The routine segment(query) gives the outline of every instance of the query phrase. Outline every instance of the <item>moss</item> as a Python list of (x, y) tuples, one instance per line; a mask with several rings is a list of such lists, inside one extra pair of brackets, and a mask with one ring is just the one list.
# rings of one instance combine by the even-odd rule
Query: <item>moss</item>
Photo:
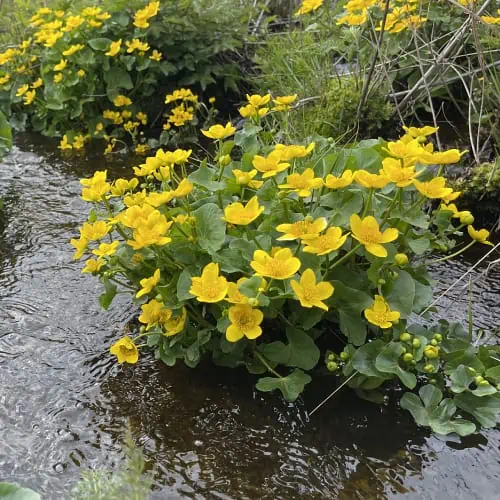
[(392, 107), (387, 101), (385, 89), (372, 90), (358, 121), (358, 108), (361, 97), (362, 87), (362, 82), (355, 77), (344, 77), (334, 78), (329, 81), (325, 90), (319, 101), (307, 107), (303, 115), (305, 128), (304, 132), (315, 133), (336, 138), (358, 132), (362, 138), (376, 134), (390, 118), (392, 113)]
[(454, 188), (462, 192), (462, 196), (460, 199), (461, 205), (474, 206), (475, 209), (485, 214), (491, 213), (495, 215), (500, 214), (500, 205), (498, 201), (500, 196), (500, 158), (497, 158), (496, 162), (486, 163), (472, 169), (470, 175), (465, 178), (461, 178), (454, 181)]

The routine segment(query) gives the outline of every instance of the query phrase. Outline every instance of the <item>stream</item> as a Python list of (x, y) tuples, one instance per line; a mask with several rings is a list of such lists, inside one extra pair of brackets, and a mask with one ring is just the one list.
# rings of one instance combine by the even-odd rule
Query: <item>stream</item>
[[(81, 201), (79, 178), (91, 176), (95, 170), (107, 169), (110, 178), (127, 174), (131, 161), (121, 158), (109, 160), (92, 151), (85, 157), (62, 158), (53, 141), (29, 134), (18, 137), (13, 151), (0, 164), (0, 194), (6, 205), (0, 216), (0, 480), (16, 482), (40, 492), (45, 500), (65, 500), (83, 470), (117, 468), (123, 459), (122, 442), (127, 429), (144, 450), (148, 469), (154, 470), (154, 499), (382, 499), (391, 498), (446, 499), (499, 499), (500, 483), (500, 430), (488, 430), (461, 440), (440, 438), (416, 427), (408, 413), (398, 410), (394, 404), (381, 408), (359, 400), (345, 390), (309, 419), (306, 413), (333, 390), (333, 378), (310, 384), (303, 399), (292, 405), (275, 394), (261, 394), (253, 389), (254, 378), (234, 370), (214, 369), (209, 363), (193, 370), (180, 364), (170, 369), (145, 353), (136, 367), (118, 366), (108, 350), (137, 312), (126, 296), (118, 296), (109, 311), (100, 310), (97, 298), (102, 286), (94, 277), (81, 274), (81, 263), (74, 261), (69, 239), (76, 236), (78, 227), (87, 217), (88, 205)], [(497, 252), (471, 274), (475, 326), (487, 329), (500, 324), (500, 263), (486, 271), (486, 263), (500, 256)], [(459, 278), (489, 247), (476, 244), (475, 252), (457, 261), (433, 269), (438, 293)], [(468, 283), (466, 279), (439, 302), (440, 315), (448, 320), (467, 321)]]

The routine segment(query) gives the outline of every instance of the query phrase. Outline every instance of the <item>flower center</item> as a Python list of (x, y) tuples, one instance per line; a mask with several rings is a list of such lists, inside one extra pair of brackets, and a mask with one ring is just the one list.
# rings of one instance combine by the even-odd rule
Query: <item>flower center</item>
[(362, 236), (363, 240), (367, 243), (379, 243), (380, 241), (380, 233), (377, 229), (373, 228), (364, 228), (363, 231)]

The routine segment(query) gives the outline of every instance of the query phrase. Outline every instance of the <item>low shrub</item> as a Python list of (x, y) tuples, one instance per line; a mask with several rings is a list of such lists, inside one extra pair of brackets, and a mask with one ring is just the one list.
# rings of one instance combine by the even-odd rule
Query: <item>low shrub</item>
[[(226, 1), (214, 3), (207, 0), (177, 0), (165, 3), (151, 2), (134, 11), (126, 7), (114, 11), (95, 6), (85, 7), (78, 11), (42, 8), (31, 18), (28, 37), (17, 46), (9, 48), (0, 54), (0, 107), (17, 130), (29, 127), (48, 136), (78, 136), (77, 146), (88, 137), (114, 136), (121, 138), (152, 122), (156, 124), (164, 109), (163, 96), (182, 86), (191, 86), (202, 90), (215, 83), (234, 89), (239, 75), (238, 67), (228, 56), (240, 45), (246, 33), (245, 10), (243, 5)], [(186, 115), (194, 112), (187, 107), (177, 114), (186, 122)], [(119, 3), (111, 3), (110, 7), (117, 9)]]
[[(474, 229), (472, 213), (458, 210), (454, 200), (461, 194), (452, 190), (440, 174), (444, 166), (460, 161), (460, 151), (435, 152), (429, 138), (435, 128), (409, 128), (398, 141), (368, 140), (346, 149), (323, 137), (310, 144), (276, 143), (266, 124), (271, 113), (287, 113), (297, 96), (248, 96), (245, 127), (238, 131), (231, 123), (213, 126), (201, 132), (214, 143), (215, 154), (194, 160), (192, 150), (159, 151), (135, 169), (133, 179), (107, 179), (107, 171), (97, 171), (92, 178), (82, 179), (82, 198), (93, 206), (78, 238), (72, 239), (76, 260), (86, 256), (83, 272), (98, 276), (105, 287), (99, 303), (107, 309), (117, 293), (129, 292), (141, 310), (139, 334), (118, 339), (109, 349), (121, 363), (137, 364), (140, 349), (151, 349), (157, 359), (172, 367), (179, 358), (193, 368), (207, 355), (219, 366), (242, 367), (261, 376), (256, 386), (260, 391), (280, 390), (285, 398), (293, 402), (314, 376), (335, 375), (365, 398), (381, 403), (385, 389), (397, 382), (405, 389), (400, 405), (410, 411), (419, 425), (427, 425), (439, 433), (471, 434), (478, 424), (491, 427), (500, 408), (500, 372), (499, 347), (473, 344), (471, 332), (443, 321), (431, 324), (432, 282), (427, 273), (426, 263), (452, 258), (476, 243), (490, 245), (488, 231)], [(429, 254), (436, 250), (453, 250), (451, 255), (432, 260)], [(470, 244), (455, 247), (465, 231), (470, 235)], [(424, 326), (416, 314), (426, 318), (431, 326)], [(426, 208), (429, 201), (439, 202), (434, 208)], [(428, 165), (440, 165), (438, 173)]]

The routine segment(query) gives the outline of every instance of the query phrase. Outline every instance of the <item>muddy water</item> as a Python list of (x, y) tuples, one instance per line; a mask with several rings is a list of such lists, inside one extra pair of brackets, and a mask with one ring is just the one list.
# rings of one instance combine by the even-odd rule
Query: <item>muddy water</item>
[[(68, 241), (86, 215), (87, 208), (79, 199), (79, 178), (106, 167), (112, 175), (125, 173), (129, 166), (116, 160), (107, 164), (97, 156), (84, 159), (61, 160), (54, 146), (28, 136), (19, 139), (17, 146), (0, 168), (0, 196), (4, 197), (6, 207), (0, 221), (0, 480), (16, 481), (40, 491), (46, 499), (65, 499), (83, 469), (117, 467), (122, 459), (121, 444), (126, 429), (131, 428), (135, 441), (144, 448), (149, 466), (156, 471), (154, 498), (249, 499), (339, 498), (343, 499), (422, 498), (498, 499), (500, 488), (500, 432), (494, 429), (458, 442), (442, 440), (416, 428), (408, 417), (391, 406), (381, 409), (351, 398), (347, 391), (308, 420), (307, 412), (331, 390), (329, 380), (310, 387), (304, 401), (289, 405), (276, 396), (253, 392), (252, 378), (232, 371), (208, 369), (168, 368), (143, 358), (138, 367), (118, 368), (106, 351), (135, 313), (125, 299), (117, 300), (109, 312), (101, 311), (96, 299), (100, 286), (94, 279), (80, 274), (80, 264), (74, 262)], [(478, 327), (499, 325), (500, 266), (483, 275), (484, 267), (473, 274), (474, 317)], [(467, 292), (459, 287), (441, 302), (443, 317), (461, 320), (467, 316)], [(468, 268), (469, 263), (464, 260), (435, 270), (439, 286), (445, 288)]]

